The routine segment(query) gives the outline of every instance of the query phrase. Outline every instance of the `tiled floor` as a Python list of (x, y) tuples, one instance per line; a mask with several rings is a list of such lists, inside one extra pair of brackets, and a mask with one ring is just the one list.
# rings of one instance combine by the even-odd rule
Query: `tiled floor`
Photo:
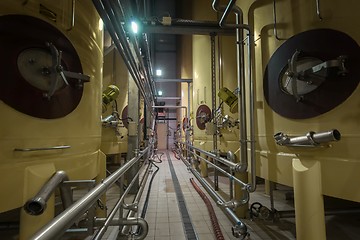
[[(149, 231), (146, 240), (185, 240), (186, 238), (170, 171), (168, 162), (165, 153), (162, 157), (162, 163), (157, 164), (160, 169), (153, 181), (147, 213), (145, 218), (149, 225)], [(189, 179), (194, 177), (187, 169), (183, 162), (177, 159), (170, 153), (173, 165), (182, 190), (188, 211), (198, 239), (203, 240), (216, 240), (206, 205), (191, 184)], [(289, 218), (276, 221), (256, 220), (242, 219), (247, 226), (250, 234), (249, 240), (288, 240), (295, 239), (295, 222), (294, 218)], [(358, 214), (351, 217), (344, 216), (326, 217), (327, 239), (332, 240), (342, 239), (343, 240), (355, 240), (360, 239), (360, 218)], [(219, 209), (211, 198), (202, 187), (200, 183), (196, 180), (197, 185), (203, 190), (211, 201), (214, 208), (223, 234), (226, 239), (238, 239), (232, 236), (231, 230), (232, 224), (222, 211), (223, 210)], [(285, 194), (291, 192), (290, 188), (282, 186), (278, 186), (277, 190), (274, 191), (275, 207), (278, 211), (285, 210), (293, 210), (293, 200), (285, 200)], [(249, 206), (254, 202), (260, 202), (264, 205), (270, 208), (270, 203), (269, 196), (264, 194), (264, 185), (259, 184), (256, 192), (251, 194)], [(117, 228), (113, 227), (108, 230), (106, 236), (102, 239), (107, 239), (111, 240), (116, 239), (117, 233)], [(219, 182), (220, 188), (227, 192), (229, 188), (228, 178), (220, 177)], [(115, 201), (118, 197), (118, 189), (112, 189), (108, 194), (108, 200)], [(147, 185), (139, 205), (139, 216), (146, 195)]]
[[(162, 240), (160, 239), (186, 240), (181, 217), (169, 167), (166, 155), (162, 156), (162, 163), (156, 164), (161, 168), (154, 179), (149, 202), (147, 213), (145, 218), (149, 225), (149, 231), (146, 239)], [(213, 232), (212, 226), (208, 211), (204, 202), (191, 184), (189, 179), (194, 177), (187, 169), (183, 162), (174, 158), (172, 153), (170, 153), (173, 165), (182, 190), (188, 211), (198, 239), (209, 240), (216, 238)], [(292, 223), (289, 230), (282, 224), (270, 224), (264, 225), (248, 220), (244, 220), (248, 227), (250, 235), (249, 239), (257, 240), (258, 239), (295, 239), (291, 230), (293, 230), (293, 224)], [(238, 239), (233, 237), (231, 231), (232, 223), (221, 210), (196, 180), (197, 184), (206, 194), (211, 201), (214, 208), (223, 234), (226, 239)], [(116, 229), (110, 229), (106, 237), (110, 239), (116, 235)], [(225, 178), (220, 180), (220, 186), (224, 189), (228, 188)], [(140, 213), (146, 193), (146, 189), (139, 205), (139, 211)], [(267, 197), (263, 196), (264, 200), (268, 201)]]

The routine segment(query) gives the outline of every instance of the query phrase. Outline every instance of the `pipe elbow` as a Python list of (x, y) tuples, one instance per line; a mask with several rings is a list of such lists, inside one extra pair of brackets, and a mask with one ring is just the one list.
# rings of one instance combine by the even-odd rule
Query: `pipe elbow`
[(234, 166), (234, 171), (237, 172), (242, 173), (247, 171), (248, 166), (249, 165), (245, 162), (241, 163), (236, 164), (235, 168)]

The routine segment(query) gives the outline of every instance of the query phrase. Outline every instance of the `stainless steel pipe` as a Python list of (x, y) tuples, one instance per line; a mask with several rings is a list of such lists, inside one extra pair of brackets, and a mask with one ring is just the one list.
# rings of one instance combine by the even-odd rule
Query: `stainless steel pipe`
[[(215, 201), (220, 204), (225, 202), (225, 201), (218, 193), (213, 190), (211, 186), (207, 183), (195, 169), (193, 169), (191, 165), (183, 158), (181, 154), (179, 154), (179, 155), (181, 159), (188, 168), (198, 180), (201, 184)], [(238, 234), (243, 237), (243, 239), (248, 235), (247, 228), (245, 224), (239, 219), (233, 211), (233, 210), (228, 207), (224, 207), (225, 213), (228, 215), (231, 220), (235, 225), (233, 228), (233, 234), (234, 236)]]
[(217, 155), (201, 149), (187, 144), (191, 150), (194, 150), (199, 152), (205, 155), (214, 159), (223, 164), (227, 166), (231, 169), (237, 172), (241, 172), (242, 165), (240, 164), (242, 163), (235, 163), (219, 156), (217, 156)]
[(33, 236), (29, 239), (36, 240), (41, 240), (56, 239), (60, 237), (65, 231), (67, 229), (93, 205), (116, 181), (136, 163), (137, 163), (144, 154), (148, 151), (149, 147), (148, 146), (145, 150), (140, 152), (140, 154), (129, 161), (122, 167), (117, 170), (94, 188), (77, 201), (64, 211), (57, 216), (51, 221), (42, 228)]
[[(115, 215), (123, 203), (124, 200), (127, 195), (137, 180), (137, 179), (140, 174), (140, 169), (137, 174), (133, 177), (132, 181), (128, 185), (126, 189), (119, 200), (118, 200), (113, 208), (109, 214), (105, 222), (101, 228), (92, 238), (92, 240), (101, 240), (106, 231), (109, 226), (110, 226)], [(147, 175), (149, 169), (150, 165), (149, 163), (145, 171), (146, 171)], [(121, 224), (119, 221), (119, 225)]]
[(341, 138), (341, 134), (337, 129), (333, 129), (325, 132), (316, 133), (312, 131), (308, 132), (306, 135), (302, 136), (294, 137), (290, 137), (284, 133), (280, 132), (274, 135), (274, 138), (277, 144), (283, 146), (295, 146), (312, 147), (317, 146), (323, 143), (328, 143), (332, 141), (339, 141)]
[[(256, 189), (256, 170), (255, 147), (255, 128), (254, 124), (255, 120), (255, 94), (253, 74), (252, 70), (253, 62), (253, 29), (248, 25), (243, 23), (241, 9), (235, 5), (236, 0), (230, 0), (226, 7), (221, 7), (219, 5), (218, 0), (214, 0), (212, 5), (215, 11), (221, 11), (225, 8), (225, 10), (219, 22), (220, 27), (225, 28), (236, 28), (237, 43), (238, 67), (238, 71), (239, 73), (244, 66), (244, 52), (241, 45), (240, 47), (240, 36), (243, 36), (239, 29), (245, 29), (248, 33), (248, 67), (249, 89), (249, 111), (250, 119), (249, 123), (250, 137), (247, 141), (247, 131), (246, 104), (245, 83), (245, 79), (244, 75), (238, 75), (238, 85), (241, 92), (241, 102), (239, 105), (239, 116), (241, 124), (240, 135), (241, 133), (240, 144), (240, 161), (242, 164), (242, 171), (246, 172), (248, 162), (247, 143), (250, 142), (250, 152), (251, 170), (250, 170), (252, 179), (248, 190), (253, 193)], [(227, 24), (226, 20), (231, 11), (234, 11), (237, 16), (236, 19), (236, 24)]]
[(68, 181), (69, 179), (65, 171), (57, 171), (45, 184), (35, 196), (31, 199), (26, 202), (24, 206), (24, 210), (31, 215), (38, 215), (42, 214), (45, 210), (47, 205), (47, 202), (51, 195), (53, 194), (57, 187), (60, 187), (61, 194), (62, 201), (63, 203), (64, 209), (71, 205), (73, 201), (72, 198), (72, 193), (70, 187), (65, 185), (61, 187), (61, 183), (64, 181)]

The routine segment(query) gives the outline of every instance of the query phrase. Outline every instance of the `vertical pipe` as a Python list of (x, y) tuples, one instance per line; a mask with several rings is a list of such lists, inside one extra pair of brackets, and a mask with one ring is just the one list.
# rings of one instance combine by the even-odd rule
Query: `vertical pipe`
[(321, 172), (321, 166), (320, 161), (310, 160), (301, 160), (295, 157), (292, 162), (295, 205), (296, 219), (296, 238), (299, 240), (306, 240), (311, 239), (322, 240), (326, 240), (325, 221), (324, 206), (322, 193)]
[[(211, 94), (212, 104), (212, 118), (214, 126), (213, 141), (213, 149), (214, 153), (218, 156), (219, 155), (217, 143), (218, 139), (218, 135), (217, 131), (218, 131), (216, 119), (216, 74), (215, 57), (216, 59), (215, 53), (216, 55), (215, 46), (215, 36), (216, 35), (212, 34), (210, 35), (211, 41), (211, 90), (212, 96)], [(215, 168), (214, 171), (214, 187), (217, 192), (218, 189), (218, 172)], [(215, 158), (214, 161), (215, 165), (217, 165), (217, 161)]]

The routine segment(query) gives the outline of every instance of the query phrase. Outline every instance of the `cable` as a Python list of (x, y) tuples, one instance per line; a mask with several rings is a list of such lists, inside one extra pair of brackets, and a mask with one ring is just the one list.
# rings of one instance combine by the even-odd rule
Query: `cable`
[[(159, 170), (159, 168), (153, 161), (149, 161), (153, 166), (157, 168), (154, 172), (150, 180), (146, 196), (142, 210), (140, 218), (145, 218), (146, 213), (148, 206), (148, 205), (150, 194), (151, 189), (153, 180), (155, 176)], [(137, 236), (142, 231), (141, 227), (138, 227), (137, 232)]]

